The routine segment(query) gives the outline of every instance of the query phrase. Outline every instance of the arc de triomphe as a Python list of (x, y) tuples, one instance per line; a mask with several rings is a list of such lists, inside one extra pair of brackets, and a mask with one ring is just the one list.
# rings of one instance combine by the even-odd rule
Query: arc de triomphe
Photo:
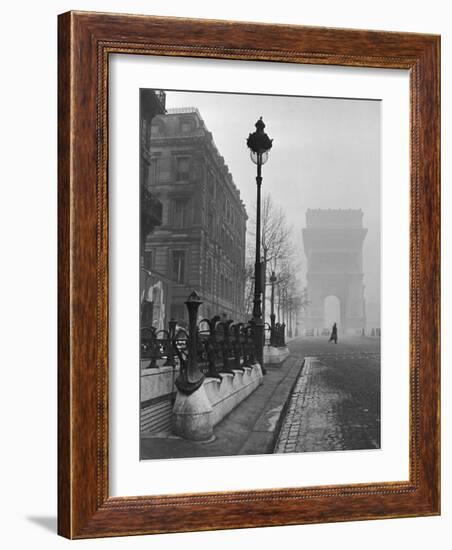
[(338, 329), (340, 333), (355, 332), (365, 327), (366, 321), (363, 276), (363, 242), (368, 230), (363, 227), (363, 210), (317, 209), (308, 209), (306, 215), (306, 226), (303, 230), (304, 251), (307, 258), (307, 288), (309, 304), (306, 310), (305, 329), (316, 329), (331, 328), (330, 321), (325, 314), (325, 300), (331, 296), (338, 298), (340, 312), (337, 319)]

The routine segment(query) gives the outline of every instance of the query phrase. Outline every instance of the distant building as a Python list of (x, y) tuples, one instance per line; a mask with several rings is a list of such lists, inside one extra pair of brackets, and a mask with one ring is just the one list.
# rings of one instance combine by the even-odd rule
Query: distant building
[(196, 290), (204, 302), (199, 313), (203, 317), (212, 317), (217, 314), (237, 320), (244, 320), (245, 239), (247, 214), (238, 189), (197, 108), (168, 109), (166, 115), (157, 116), (153, 120), (148, 151), (149, 159), (149, 169), (145, 186), (162, 204), (162, 224), (146, 237), (144, 248), (144, 266), (150, 274), (152, 283), (146, 291), (146, 299), (153, 302), (152, 325), (162, 328), (172, 317), (182, 323), (186, 318), (186, 308), (184, 303), (191, 291)]
[(303, 230), (304, 251), (307, 258), (307, 291), (309, 304), (306, 310), (305, 325), (306, 330), (331, 328), (333, 321), (337, 323), (339, 331), (356, 333), (366, 327), (366, 316), (363, 277), (363, 243), (368, 230), (362, 224), (363, 210), (323, 210), (308, 210), (306, 214), (306, 226)]

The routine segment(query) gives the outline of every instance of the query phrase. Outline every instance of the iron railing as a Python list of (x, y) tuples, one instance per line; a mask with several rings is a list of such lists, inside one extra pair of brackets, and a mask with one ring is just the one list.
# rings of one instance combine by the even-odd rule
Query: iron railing
[(286, 325), (283, 323), (271, 323), (273, 324), (265, 323), (265, 344), (275, 347), (283, 347), (286, 345), (285, 340), (285, 331)]
[[(231, 320), (220, 320), (220, 316), (216, 316), (211, 319), (202, 319), (195, 328), (196, 351), (196, 362), (199, 369), (205, 376), (221, 378), (220, 373), (231, 373), (235, 370), (242, 370), (247, 366), (251, 366), (255, 361), (255, 351), (252, 324), (235, 323)], [(190, 331), (180, 327), (174, 319), (168, 323), (168, 329), (157, 330), (152, 327), (141, 327), (141, 360), (150, 360), (146, 368), (157, 368), (163, 366), (176, 366), (176, 362), (182, 364), (189, 359), (189, 349)]]
[[(265, 342), (257, 339), (253, 320), (247, 323), (239, 322), (217, 316), (197, 321), (197, 313), (201, 302), (196, 293), (192, 293), (186, 303), (189, 315), (189, 328), (182, 328), (174, 318), (168, 324), (168, 328), (158, 330), (153, 327), (141, 327), (141, 360), (149, 360), (148, 369), (164, 366), (180, 367), (176, 386), (186, 393), (191, 393), (201, 384), (204, 377), (221, 378), (221, 374), (242, 370), (255, 364), (258, 356), (256, 345)], [(266, 325), (267, 340), (274, 346), (284, 346), (285, 325), (277, 322), (274, 326)]]

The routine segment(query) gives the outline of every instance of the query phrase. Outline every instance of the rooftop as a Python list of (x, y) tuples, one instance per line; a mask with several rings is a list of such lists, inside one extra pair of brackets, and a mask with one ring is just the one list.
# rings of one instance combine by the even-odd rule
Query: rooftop
[[(232, 189), (241, 203), (243, 208), (246, 208), (240, 197), (240, 191), (235, 183), (223, 156), (220, 153), (212, 134), (208, 129), (197, 107), (191, 106), (185, 106), (187, 107), (166, 108), (166, 114), (157, 117), (163, 119), (168, 116), (173, 115), (194, 114), (199, 118), (200, 128), (209, 138), (210, 144), (214, 153), (228, 178)], [(199, 129), (193, 132), (192, 135), (199, 135)]]
[(196, 107), (192, 107), (188, 106), (189, 107), (183, 107), (171, 108), (167, 109), (167, 114), (185, 114), (194, 113), (198, 115), (201, 120), (202, 120), (202, 118), (200, 114), (198, 109)]

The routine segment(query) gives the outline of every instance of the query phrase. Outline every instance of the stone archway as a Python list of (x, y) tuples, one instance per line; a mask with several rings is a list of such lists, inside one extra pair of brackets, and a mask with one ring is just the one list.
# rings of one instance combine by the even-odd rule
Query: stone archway
[(362, 247), (367, 231), (362, 224), (363, 211), (359, 210), (308, 210), (306, 214), (306, 226), (303, 230), (303, 238), (305, 254), (307, 258), (307, 289), (309, 304), (306, 310), (305, 325), (307, 329), (324, 329), (326, 324), (324, 302), (328, 296), (335, 296), (340, 302), (340, 320), (337, 320), (338, 328), (342, 333), (356, 332), (365, 327), (365, 312), (362, 255)]

